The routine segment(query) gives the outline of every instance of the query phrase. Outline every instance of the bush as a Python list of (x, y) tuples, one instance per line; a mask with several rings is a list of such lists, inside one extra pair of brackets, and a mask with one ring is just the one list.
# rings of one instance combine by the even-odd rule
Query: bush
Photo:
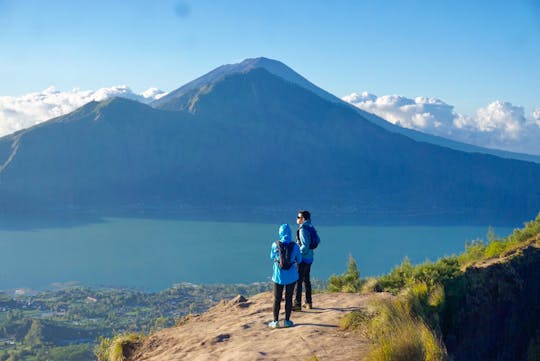
[(497, 240), (492, 242), (485, 248), (485, 249), (483, 257), (485, 259), (493, 258), (497, 258), (506, 251), (507, 247), (508, 244), (504, 243), (503, 241)]
[(478, 261), (491, 258), (503, 257), (513, 250), (523, 246), (528, 242), (533, 242), (540, 241), (540, 212), (534, 220), (526, 223), (524, 229), (515, 229), (512, 234), (501, 240), (497, 239), (491, 227), (488, 231), (488, 243), (484, 244), (480, 239), (466, 244), (465, 248), (465, 252), (458, 257), (461, 266), (466, 267)]
[(355, 261), (353, 257), (349, 256), (347, 271), (341, 275), (334, 275), (330, 276), (328, 283), (328, 292), (346, 292), (351, 293), (358, 292), (361, 290), (363, 282), (362, 281)]
[(462, 254), (458, 256), (459, 264), (464, 267), (469, 265), (473, 263), (478, 260), (483, 258), (486, 246), (482, 240), (474, 240), (475, 241), (465, 243), (465, 250)]
[(528, 240), (534, 237), (538, 240), (540, 240), (539, 236), (540, 232), (540, 212), (534, 220), (526, 223), (524, 229), (516, 229), (511, 235), (506, 238), (506, 241), (512, 243), (520, 243)]
[(100, 338), (100, 343), (96, 346), (95, 351), (98, 361), (123, 361), (126, 359), (127, 349), (131, 346), (138, 343), (142, 341), (142, 336), (137, 334), (120, 334), (111, 339), (109, 338)]
[(113, 339), (104, 337), (101, 336), (99, 339), (99, 343), (95, 346), (94, 353), (96, 356), (98, 361), (109, 361), (109, 350)]
[(440, 284), (444, 284), (448, 280), (455, 278), (461, 274), (460, 265), (457, 257), (448, 257), (438, 260), (435, 264), (428, 261), (419, 265), (413, 266), (408, 258), (404, 259), (401, 265), (394, 268), (389, 274), (382, 276), (378, 279), (378, 285), (380, 289), (396, 294), (405, 289), (413, 286), (419, 283), (424, 283), (430, 288)]
[(390, 273), (379, 278), (378, 285), (384, 290), (396, 294), (401, 290), (407, 285), (411, 283), (413, 279), (413, 272), (414, 268), (411, 263), (409, 259), (405, 257), (401, 264), (392, 269)]

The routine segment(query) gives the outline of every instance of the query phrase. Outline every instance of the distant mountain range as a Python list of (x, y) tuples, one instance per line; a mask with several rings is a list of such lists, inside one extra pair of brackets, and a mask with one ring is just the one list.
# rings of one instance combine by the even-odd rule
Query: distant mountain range
[(396, 127), (372, 115), (361, 111), (317, 87), (280, 62), (259, 58), (220, 67), (148, 105), (120, 98), (90, 103), (71, 113), (0, 139), (0, 213), (4, 215), (87, 213), (102, 215), (145, 215), (281, 222), (301, 207), (312, 210), (320, 221), (335, 223), (498, 224), (514, 225), (534, 217), (540, 208), (540, 163), (516, 160), (520, 155), (503, 152), (494, 157), (491, 150), (468, 146)]

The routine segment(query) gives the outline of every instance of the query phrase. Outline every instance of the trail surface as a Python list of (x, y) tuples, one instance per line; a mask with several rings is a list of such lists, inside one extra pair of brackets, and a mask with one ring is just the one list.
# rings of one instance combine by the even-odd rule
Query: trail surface
[[(184, 324), (158, 332), (150, 336), (134, 350), (129, 359), (131, 361), (158, 361), (189, 360), (193, 361), (284, 360), (296, 360), (305, 361), (315, 356), (321, 361), (340, 360), (362, 360), (369, 350), (371, 342), (357, 332), (347, 332), (339, 329), (339, 320), (349, 312), (360, 309), (367, 310), (373, 300), (389, 297), (385, 294), (372, 294), (366, 295), (339, 293), (313, 294), (314, 309), (300, 312), (293, 312), (291, 319), (296, 325), (291, 328), (270, 329), (267, 325), (272, 319), (272, 294), (268, 292), (256, 295), (246, 300), (241, 296), (229, 301), (223, 301), (204, 314), (190, 318)], [(283, 319), (284, 303), (279, 317)]]

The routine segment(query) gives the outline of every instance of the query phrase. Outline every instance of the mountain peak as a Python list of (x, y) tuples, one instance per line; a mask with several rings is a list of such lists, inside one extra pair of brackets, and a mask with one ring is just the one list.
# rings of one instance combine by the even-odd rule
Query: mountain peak
[(313, 84), (285, 64), (279, 61), (263, 57), (256, 58), (248, 58), (239, 63), (223, 65), (198, 78), (171, 92), (165, 96), (149, 104), (156, 108), (170, 110), (181, 110), (176, 107), (176, 100), (188, 94), (196, 95), (202, 90), (209, 89), (216, 83), (233, 74), (244, 73), (260, 68), (264, 69), (272, 74), (282, 78), (287, 81), (294, 83), (310, 91), (327, 100), (334, 102), (341, 103), (342, 101), (338, 98)]

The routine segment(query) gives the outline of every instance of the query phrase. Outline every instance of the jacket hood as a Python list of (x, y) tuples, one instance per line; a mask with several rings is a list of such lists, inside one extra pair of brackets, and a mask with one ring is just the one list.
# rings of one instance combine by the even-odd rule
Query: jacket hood
[(287, 243), (292, 241), (291, 230), (288, 224), (282, 224), (279, 228), (279, 237), (281, 242), (283, 243)]

